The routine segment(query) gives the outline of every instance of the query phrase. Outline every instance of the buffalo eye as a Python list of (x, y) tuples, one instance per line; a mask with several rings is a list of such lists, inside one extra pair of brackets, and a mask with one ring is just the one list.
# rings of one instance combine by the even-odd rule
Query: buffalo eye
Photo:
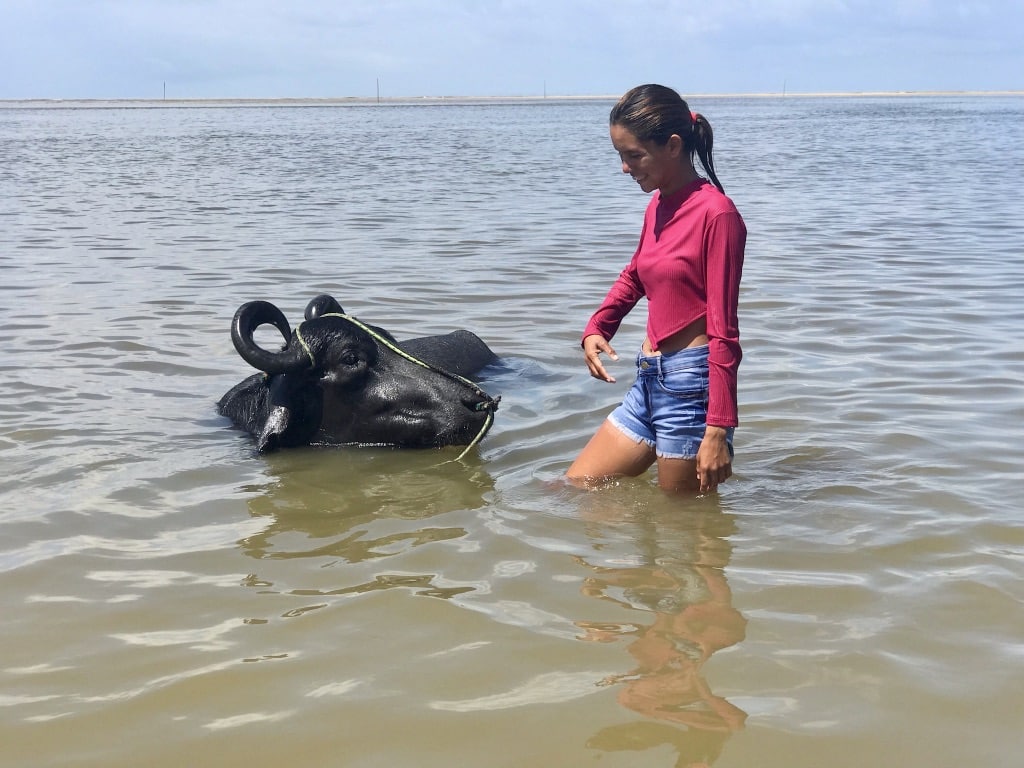
[(347, 366), (355, 366), (360, 361), (358, 356), (355, 352), (349, 351), (344, 353), (343, 353), (340, 359), (340, 363)]

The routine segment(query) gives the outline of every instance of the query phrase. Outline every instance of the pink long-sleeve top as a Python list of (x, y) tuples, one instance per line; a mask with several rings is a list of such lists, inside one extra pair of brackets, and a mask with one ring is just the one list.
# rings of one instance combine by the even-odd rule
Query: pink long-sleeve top
[(647, 338), (653, 348), (704, 315), (709, 339), (709, 399), (707, 425), (729, 427), (738, 425), (737, 398), (737, 372), (741, 357), (737, 309), (746, 237), (746, 226), (731, 200), (703, 178), (667, 196), (655, 193), (646, 209), (640, 242), (632, 259), (610, 289), (603, 303), (590, 319), (582, 337), (597, 334), (610, 341), (626, 315), (645, 295), (648, 300)]

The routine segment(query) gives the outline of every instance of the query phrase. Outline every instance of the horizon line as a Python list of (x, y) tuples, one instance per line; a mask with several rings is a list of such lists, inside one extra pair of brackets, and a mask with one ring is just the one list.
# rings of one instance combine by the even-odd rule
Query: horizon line
[[(0, 98), (0, 106), (28, 105), (127, 104), (180, 106), (210, 104), (229, 105), (284, 104), (298, 105), (389, 104), (516, 101), (617, 100), (622, 94), (538, 94), (534, 95), (452, 95), (291, 97), (287, 96), (247, 97), (50, 97)], [(1024, 90), (1003, 89), (991, 90), (969, 90), (928, 89), (922, 90), (808, 91), (692, 93), (685, 96), (688, 100), (704, 98), (804, 98), (851, 97), (970, 96), (1024, 96)]]

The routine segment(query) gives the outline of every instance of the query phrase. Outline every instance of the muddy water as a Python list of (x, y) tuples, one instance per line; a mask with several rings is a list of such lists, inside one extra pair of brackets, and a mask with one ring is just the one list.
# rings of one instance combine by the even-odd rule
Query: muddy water
[[(714, 123), (720, 176), (746, 217), (750, 234), (742, 300), (741, 416), (735, 478), (715, 497), (669, 500), (645, 477), (588, 493), (564, 486), (560, 476), (631, 379), (623, 361), (617, 386), (590, 381), (578, 357), (578, 331), (634, 248), (645, 198), (617, 169), (602, 101), (325, 108), (0, 109), (0, 319), (6, 332), (0, 398), (0, 602), (4, 607), (0, 671), (2, 766), (343, 766), (1017, 766), (1024, 741), (1022, 463), (1024, 459), (1024, 326), (1020, 168), (1024, 167), (1024, 99), (987, 97), (831, 99), (708, 99), (692, 104)], [(231, 347), (227, 324), (242, 301), (271, 299), (295, 322), (309, 298), (326, 290), (351, 312), (402, 337), (470, 327), (504, 358), (483, 384), (503, 399), (493, 431), (462, 463), (444, 463), (458, 452), (303, 449), (262, 457), (213, 410), (215, 399), (250, 372)], [(625, 360), (641, 338), (640, 307), (614, 340)]]

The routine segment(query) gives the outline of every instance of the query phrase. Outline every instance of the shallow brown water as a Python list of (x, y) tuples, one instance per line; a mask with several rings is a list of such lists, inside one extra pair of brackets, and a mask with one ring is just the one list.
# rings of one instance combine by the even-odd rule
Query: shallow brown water
[[(0, 599), (5, 607), (0, 683), (0, 766), (759, 766), (1018, 766), (1024, 743), (1024, 540), (1020, 499), (1024, 437), (1021, 182), (1024, 99), (953, 96), (843, 99), (712, 99), (694, 105), (714, 122), (719, 172), (750, 228), (741, 320), (744, 348), (736, 476), (713, 498), (667, 499), (646, 476), (589, 493), (565, 486), (560, 476), (630, 381), (626, 362), (614, 387), (589, 380), (578, 356), (578, 333), (634, 246), (645, 199), (619, 171), (604, 130), (607, 102), (314, 108), (0, 109), (0, 318), (7, 333), (0, 407)], [(297, 321), (308, 299), (328, 290), (351, 312), (402, 337), (470, 327), (504, 358), (484, 384), (503, 399), (495, 426), (478, 450), (454, 464), (457, 451), (297, 450), (262, 457), (213, 410), (215, 399), (249, 372), (232, 348), (227, 327), (239, 303), (266, 297)], [(625, 360), (639, 341), (644, 317), (638, 308), (614, 341)]]

